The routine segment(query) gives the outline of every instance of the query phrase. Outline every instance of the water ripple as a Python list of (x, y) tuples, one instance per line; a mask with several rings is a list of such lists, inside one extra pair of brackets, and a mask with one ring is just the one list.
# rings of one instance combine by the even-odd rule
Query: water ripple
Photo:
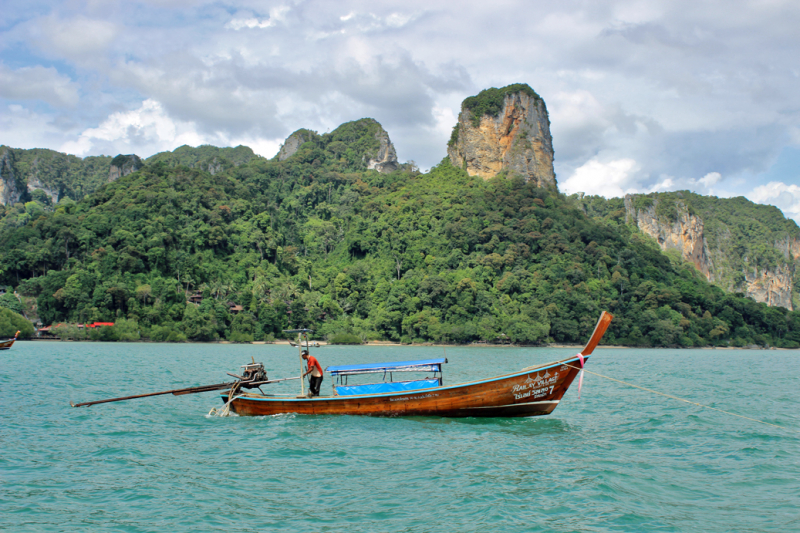
[[(296, 352), (278, 346), (63, 343), (18, 342), (4, 357), (0, 378), (0, 529), (19, 531), (118, 530), (286, 531), (417, 532), (460, 531), (800, 531), (800, 446), (796, 352), (686, 350), (599, 350), (591, 361), (592, 369), (627, 381), (786, 427), (778, 429), (677, 402), (587, 375), (581, 401), (572, 390), (552, 416), (527, 419), (368, 418), (283, 415), (261, 418), (208, 416), (209, 408), (222, 406), (215, 394), (152, 398), (74, 409), (68, 403), (215, 382), (253, 356), (265, 362), (272, 378), (297, 374)], [(573, 354), (574, 350), (534, 349), (448, 348), (447, 383), (484, 377)], [(325, 364), (431, 357), (431, 348), (372, 349), (328, 347), (318, 351)], [(30, 371), (31, 363), (48, 368), (52, 378), (44, 383)], [(766, 357), (782, 372), (767, 371)]]

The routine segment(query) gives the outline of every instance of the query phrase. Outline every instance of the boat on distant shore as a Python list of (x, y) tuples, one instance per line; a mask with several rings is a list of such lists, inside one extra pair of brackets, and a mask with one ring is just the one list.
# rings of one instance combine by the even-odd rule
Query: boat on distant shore
[(19, 329), (13, 338), (1, 341), (0, 342), (0, 350), (3, 350), (10, 349), (13, 345), (17, 338), (20, 333)]
[[(332, 395), (307, 397), (302, 384), (300, 396), (245, 392), (235, 386), (221, 394), (222, 399), (233, 413), (243, 416), (262, 416), (288, 413), (387, 416), (503, 417), (526, 417), (550, 414), (556, 407), (601, 339), (613, 318), (611, 314), (603, 312), (588, 343), (578, 355), (548, 364), (525, 368), (517, 372), (450, 386), (443, 385), (442, 366), (448, 360), (442, 359), (328, 367), (327, 372), (340, 383), (334, 386)], [(381, 374), (390, 381), (362, 385), (347, 385), (346, 378), (358, 374)], [(431, 374), (428, 378), (394, 382), (391, 377), (396, 373), (419, 372)], [(290, 330), (298, 333), (298, 347), (303, 348), (302, 338), (310, 330)]]
[[(315, 341), (315, 342), (308, 343), (305, 345), (307, 349), (308, 347), (317, 348), (321, 347), (320, 343)], [(290, 346), (295, 347), (301, 346), (300, 345), (300, 344), (296, 342), (290, 341), (289, 342)]]

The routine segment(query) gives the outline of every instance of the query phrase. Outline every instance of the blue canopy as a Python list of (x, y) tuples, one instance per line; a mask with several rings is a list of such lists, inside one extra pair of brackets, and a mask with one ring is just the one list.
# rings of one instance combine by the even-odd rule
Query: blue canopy
[(390, 382), (350, 386), (336, 386), (335, 389), (337, 394), (341, 396), (351, 395), (379, 394), (383, 393), (413, 391), (427, 389), (440, 386), (440, 379), (425, 379), (412, 381)]
[(441, 372), (441, 365), (448, 361), (444, 358), (436, 359), (410, 361), (351, 365), (329, 366), (326, 369), (332, 376), (392, 372)]

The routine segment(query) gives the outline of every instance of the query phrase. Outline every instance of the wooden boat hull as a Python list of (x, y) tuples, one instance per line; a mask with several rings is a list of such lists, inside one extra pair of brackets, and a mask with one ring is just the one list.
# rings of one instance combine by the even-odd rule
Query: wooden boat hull
[(5, 350), (10, 349), (13, 345), (16, 339), (8, 339), (10, 340), (0, 341), (0, 350)]
[[(231, 410), (241, 416), (266, 416), (288, 413), (321, 415), (414, 416), (471, 417), (530, 417), (550, 414), (557, 406), (579, 372), (580, 363), (578, 356), (537, 367), (527, 368), (515, 373), (463, 384), (410, 391), (357, 396), (305, 397), (290, 398), (271, 396), (247, 392), (236, 395), (230, 405)], [(223, 402), (228, 402), (228, 392), (221, 395)]]

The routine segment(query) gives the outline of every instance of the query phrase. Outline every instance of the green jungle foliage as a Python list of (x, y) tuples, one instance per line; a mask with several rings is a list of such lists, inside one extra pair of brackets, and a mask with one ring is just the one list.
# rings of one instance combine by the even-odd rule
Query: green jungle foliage
[(34, 332), (33, 325), (21, 315), (5, 307), (0, 307), (0, 339), (5, 339), (14, 337), (16, 331), (20, 331), (18, 338), (29, 338), (33, 336)]
[(451, 136), (448, 142), (448, 146), (453, 146), (457, 143), (459, 135), (460, 128), (460, 124), (456, 122), (456, 124), (453, 128), (451, 135)]
[(146, 160), (147, 164), (163, 163), (170, 167), (184, 166), (191, 168), (201, 168), (214, 173), (223, 168), (227, 169), (245, 164), (251, 160), (259, 157), (248, 147), (242, 146), (221, 148), (208, 145), (203, 145), (195, 148), (184, 145), (171, 152), (163, 152), (152, 156)]
[(11, 293), (7, 292), (4, 294), (0, 295), (0, 308), (4, 308), (9, 309), (20, 315), (23, 314), (23, 306), (21, 302)]
[(352, 345), (358, 345), (363, 344), (363, 340), (357, 335), (349, 333), (339, 333), (332, 335), (329, 339), (329, 344)]
[[(81, 158), (47, 149), (17, 149), (2, 145), (0, 149), (0, 157), (6, 159), (6, 166), (3, 170), (4, 177), (14, 175), (17, 190), (23, 191), (21, 201), (27, 202), (33, 199), (41, 201), (42, 197), (34, 198), (27, 191), (27, 184), (36, 179), (45, 187), (57, 194), (58, 199), (66, 197), (77, 200), (96, 190), (107, 181), (112, 158), (105, 156)], [(47, 196), (43, 191), (39, 190), (32, 193)]]
[(362, 340), (380, 339), (407, 342), (447, 342), (584, 343), (603, 309), (616, 314), (604, 342), (640, 346), (800, 346), (800, 314), (759, 304), (710, 285), (692, 266), (661, 253), (655, 243), (624, 223), (624, 205), (590, 200), (583, 203), (510, 176), (483, 181), (444, 161), (424, 175), (408, 167), (386, 175), (365, 168), (376, 147), (376, 122), (368, 119), (349, 123), (326, 135), (315, 135), (284, 162), (257, 157), (214, 173), (158, 160), (80, 200), (50, 207), (18, 204), (0, 210), (0, 283), (13, 285), (20, 294), (35, 298), (43, 324), (115, 321), (117, 327), (64, 334), (104, 336), (110, 340), (207, 341), (218, 339), (245, 341), (283, 337), (282, 330), (307, 326), (326, 339), (345, 333)]

